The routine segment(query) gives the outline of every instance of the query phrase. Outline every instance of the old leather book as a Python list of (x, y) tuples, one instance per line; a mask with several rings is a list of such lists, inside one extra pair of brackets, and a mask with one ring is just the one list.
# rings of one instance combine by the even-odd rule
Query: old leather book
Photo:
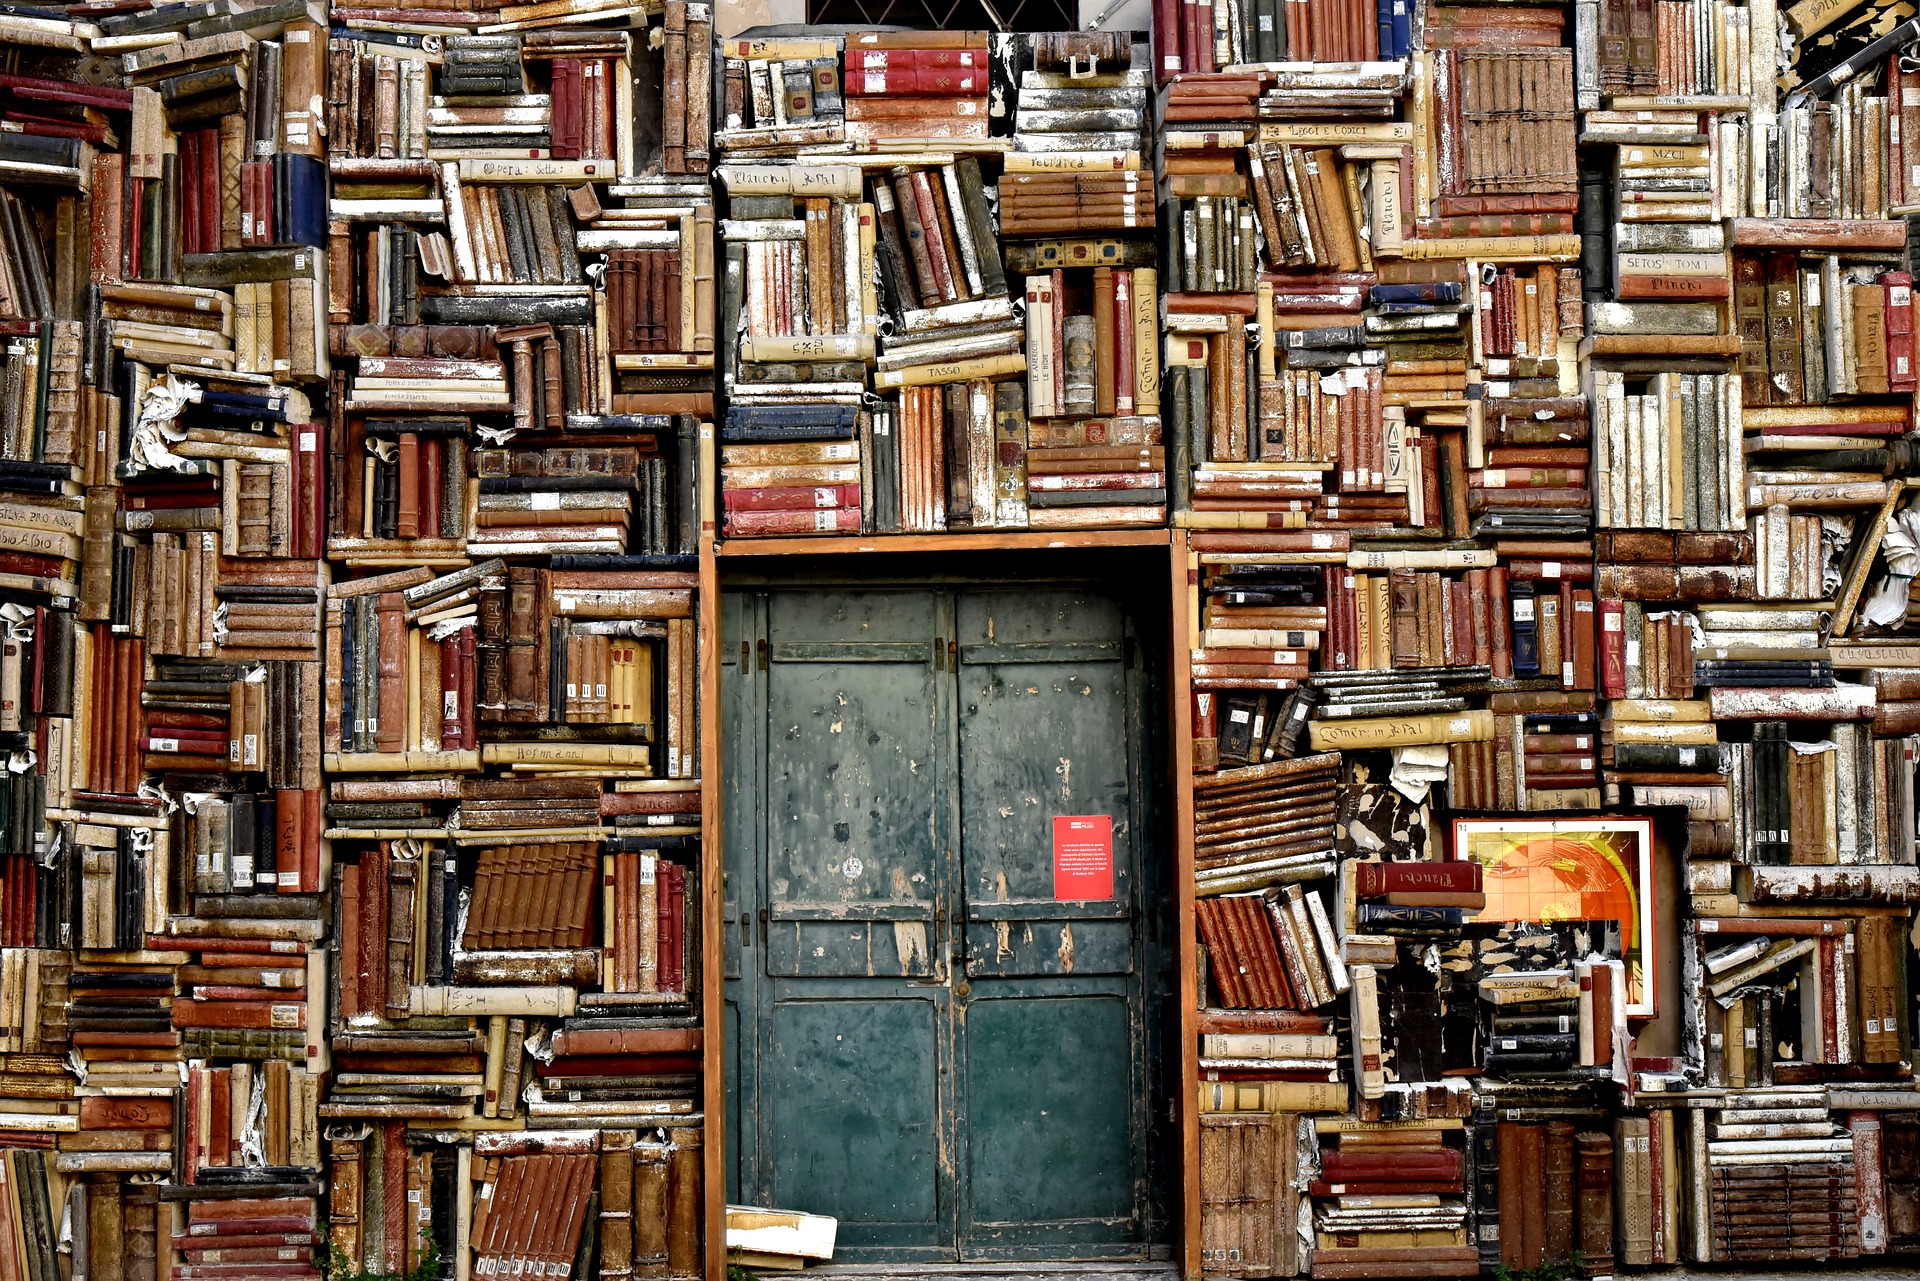
[(1583, 1131), (1576, 1136), (1576, 1177), (1577, 1193), (1576, 1230), (1578, 1247), (1590, 1267), (1598, 1271), (1612, 1268), (1614, 1260), (1614, 1148), (1611, 1136), (1598, 1131)]
[(1200, 1122), (1200, 1176), (1202, 1191), (1202, 1267), (1208, 1274), (1232, 1277), (1291, 1276), (1297, 1272), (1297, 1235), (1293, 1228), (1297, 1196), (1286, 1173), (1293, 1167), (1294, 1119), (1286, 1114), (1204, 1115)]
[(631, 1266), (634, 1277), (664, 1278), (668, 1273), (669, 1247), (668, 1221), (671, 1201), (669, 1186), (669, 1155), (667, 1142), (644, 1137), (632, 1147), (631, 1190)]

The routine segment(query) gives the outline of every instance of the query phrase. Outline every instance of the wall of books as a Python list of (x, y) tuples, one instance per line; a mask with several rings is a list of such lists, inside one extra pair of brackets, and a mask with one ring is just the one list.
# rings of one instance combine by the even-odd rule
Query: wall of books
[(459, 0), (323, 10), (301, 0), (18, 2), (0, 9), (0, 1279), (158, 1281), (434, 1270), (440, 1276), (723, 1277), (718, 1029), (717, 596), (728, 557), (894, 548), (1166, 545), (1178, 775), (1164, 851), (1181, 873), (1182, 1269), (1221, 1277), (1461, 1275), (1579, 1257), (1585, 1269), (1851, 1259), (1920, 1251), (1920, 1092), (1911, 1076), (1920, 630), (1912, 221), (1920, 212), (1918, 21), (1880, 1), (1573, 0), (1567, 5), (1156, 0), (1151, 32), (854, 31), (717, 38), (715, 9), (696, 0)]

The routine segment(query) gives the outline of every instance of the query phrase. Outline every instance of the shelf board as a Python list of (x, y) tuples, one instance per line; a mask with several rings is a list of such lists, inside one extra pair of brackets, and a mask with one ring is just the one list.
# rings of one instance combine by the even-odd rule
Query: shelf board
[(1169, 532), (1164, 527), (1143, 529), (978, 532), (855, 536), (806, 536), (731, 539), (715, 544), (716, 555), (724, 559), (802, 555), (830, 555), (1017, 550), (1067, 550), (1130, 547), (1163, 547), (1169, 544)]

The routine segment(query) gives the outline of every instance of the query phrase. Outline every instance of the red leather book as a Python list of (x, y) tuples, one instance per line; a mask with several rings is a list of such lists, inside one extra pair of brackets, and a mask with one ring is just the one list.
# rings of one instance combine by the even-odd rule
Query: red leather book
[(1463, 860), (1444, 862), (1360, 862), (1355, 864), (1356, 892), (1361, 898), (1370, 898), (1392, 893), (1432, 891), (1437, 892), (1477, 892), (1483, 888), (1482, 867), (1478, 862)]
[(289, 1244), (268, 1244), (262, 1245), (222, 1246), (204, 1248), (182, 1247), (189, 1265), (216, 1264), (260, 1264), (283, 1263), (305, 1265), (315, 1256), (311, 1245)]
[(317, 1208), (314, 1197), (264, 1197), (189, 1201), (189, 1233), (198, 1233), (202, 1224), (235, 1223), (250, 1229), (263, 1224), (263, 1230), (281, 1230), (276, 1223), (268, 1222), (276, 1217), (293, 1217), (300, 1228), (313, 1227)]
[(808, 511), (824, 509), (857, 507), (860, 501), (860, 486), (856, 483), (841, 484), (743, 488), (728, 488), (722, 493), (724, 511)]
[(460, 635), (472, 633), (470, 628), (440, 641), (441, 661), (440, 665), (442, 718), (441, 739), (443, 750), (457, 750), (461, 738), (460, 695), (461, 680)]
[(686, 872), (683, 866), (672, 863), (661, 863), (657, 871), (656, 882), (659, 899), (659, 917), (657, 983), (661, 991), (682, 992), (686, 990), (684, 953), (686, 902)]
[(858, 532), (862, 513), (856, 504), (836, 508), (805, 511), (728, 511), (723, 518), (723, 532), (730, 536), (768, 534), (795, 534), (819, 532)]
[(1916, 388), (1912, 275), (1907, 272), (1886, 272), (1877, 279), (1885, 288), (1885, 333), (1887, 352), (1887, 377), (1890, 392), (1911, 394)]
[(363, 1012), (378, 1013), (384, 1009), (386, 1002), (386, 960), (388, 931), (388, 866), (391, 857), (389, 846), (384, 842), (361, 856), (362, 883), (361, 888), (362, 918), (357, 967)]
[[(397, 537), (403, 540), (412, 540), (421, 537), (422, 485), (420, 439), (416, 433), (401, 433), (398, 438), (398, 518), (396, 530)], [(385, 651), (383, 635), (383, 656)]]
[(205, 1106), (205, 1098), (201, 1086), (202, 1077), (208, 1069), (198, 1064), (190, 1065), (185, 1090), (186, 1123), (184, 1127), (184, 1148), (181, 1159), (185, 1182), (195, 1181), (204, 1156), (198, 1137), (202, 1129), (201, 1120)]
[(90, 221), (91, 238), (89, 280), (94, 283), (119, 283), (123, 278), (123, 262), (125, 217), (123, 205), (126, 156), (120, 153), (102, 152), (95, 157), (91, 188)]
[(1610, 699), (1625, 698), (1626, 662), (1624, 624), (1624, 602), (1616, 600), (1602, 600), (1598, 602), (1599, 627), (1597, 640), (1599, 691), (1603, 697)]
[(124, 1098), (95, 1096), (81, 1099), (79, 1113), (81, 1128), (86, 1129), (172, 1129), (174, 1116), (174, 1106), (171, 1098)]
[(461, 630), (461, 689), (460, 694), (461, 750), (474, 750), (477, 746), (476, 701), (477, 665), (477, 637), (473, 628)]
[[(897, 66), (890, 63), (882, 69), (856, 69), (849, 66), (844, 90), (851, 97), (950, 97), (985, 93), (989, 83), (985, 66), (951, 67)], [(902, 56), (887, 50), (889, 58)]]
[(228, 1000), (212, 1001), (176, 999), (171, 1009), (172, 1023), (175, 1028), (213, 1028), (303, 1030), (306, 1024), (306, 1007), (303, 1001)]
[(403, 601), (399, 592), (382, 592), (377, 599), (378, 659), (378, 683), (376, 707), (378, 721), (374, 748), (381, 752), (399, 752), (404, 748), (406, 681), (406, 644)]
[(550, 149), (554, 159), (578, 159), (581, 153), (581, 62), (575, 59), (555, 59), (552, 64), (552, 120)]
[(630, 336), (631, 350), (653, 351), (653, 329), (658, 310), (656, 293), (657, 261), (660, 251), (644, 251), (635, 258), (632, 301), (633, 307)]
[(555, 1056), (646, 1055), (699, 1054), (702, 1043), (702, 1031), (695, 1028), (591, 1029), (563, 1029), (553, 1035), (553, 1052)]
[(1508, 609), (1507, 572), (1504, 567), (1495, 567), (1488, 570), (1488, 588), (1485, 607), (1488, 618), (1492, 673), (1496, 677), (1510, 677), (1513, 673), (1513, 660)]
[(442, 532), (443, 497), (445, 482), (445, 441), (437, 436), (422, 440), (420, 450), (420, 513), (419, 518), (420, 538), (439, 538)]
[(1156, 83), (1162, 83), (1185, 70), (1181, 18), (1185, 7), (1180, 0), (1154, 0), (1152, 38), (1153, 60)]
[[(408, 1181), (405, 1174), (409, 1167), (406, 1145), (406, 1127), (404, 1123), (387, 1123), (381, 1127), (380, 1133), (383, 1140), (386, 1176), (383, 1181), (384, 1200), (381, 1208), (385, 1222), (385, 1240), (391, 1244), (406, 1241), (409, 1237), (405, 1221), (408, 1202)], [(396, 1251), (389, 1245), (390, 1256), (406, 1257), (406, 1251)]]
[(202, 190), (198, 178), (200, 166), (201, 131), (191, 130), (180, 134), (177, 141), (181, 177), (180, 188), (181, 245), (183, 253), (192, 254), (202, 252), (200, 207)]
[(299, 558), (316, 559), (323, 555), (327, 517), (328, 473), (327, 454), (321, 449), (321, 430), (318, 424), (298, 424), (294, 429), (298, 449), (303, 459), (300, 483), (296, 491), (302, 506), (303, 518), (301, 524), (303, 542), (295, 554)]
[(222, 202), (220, 164), (220, 130), (216, 127), (199, 131), (198, 167), (189, 173), (183, 173), (183, 182), (190, 182), (199, 187), (199, 241), (205, 252), (216, 252), (222, 249)]
[(1463, 1156), (1458, 1149), (1445, 1148), (1435, 1151), (1398, 1150), (1386, 1153), (1329, 1151), (1322, 1154), (1321, 1165), (1322, 1177), (1330, 1183), (1362, 1180), (1378, 1182), (1437, 1181), (1457, 1182), (1463, 1174)]
[(231, 1122), (232, 1118), (232, 1091), (231, 1086), (232, 1068), (210, 1069), (202, 1078), (208, 1118), (208, 1143), (204, 1158), (206, 1165), (223, 1166), (230, 1164), (232, 1148)]
[(951, 255), (928, 171), (914, 170), (910, 178), (910, 187), (923, 230), (934, 282), (942, 302), (965, 296), (963, 285), (959, 284), (955, 263)]
[(1222, 918), (1222, 899), (1209, 897), (1196, 901), (1196, 916), (1200, 940), (1207, 950), (1207, 969), (1220, 1004), (1230, 1009), (1252, 1008), (1234, 958), (1234, 952), (1228, 940)]

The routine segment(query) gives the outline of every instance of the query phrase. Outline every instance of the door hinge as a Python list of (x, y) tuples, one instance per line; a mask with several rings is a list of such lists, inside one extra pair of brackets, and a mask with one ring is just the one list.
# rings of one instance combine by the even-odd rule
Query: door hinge
[(740, 652), (739, 669), (743, 676), (751, 672), (751, 642), (743, 640), (740, 645)]
[(769, 913), (767, 907), (761, 907), (758, 914), (759, 918), (759, 930), (760, 946), (764, 950), (767, 945), (767, 937)]
[(945, 662), (947, 650), (944, 638), (936, 636), (933, 643), (933, 663), (936, 671), (945, 671)]
[(757, 663), (759, 671), (764, 672), (768, 671), (768, 642), (764, 639), (759, 639), (757, 643)]

